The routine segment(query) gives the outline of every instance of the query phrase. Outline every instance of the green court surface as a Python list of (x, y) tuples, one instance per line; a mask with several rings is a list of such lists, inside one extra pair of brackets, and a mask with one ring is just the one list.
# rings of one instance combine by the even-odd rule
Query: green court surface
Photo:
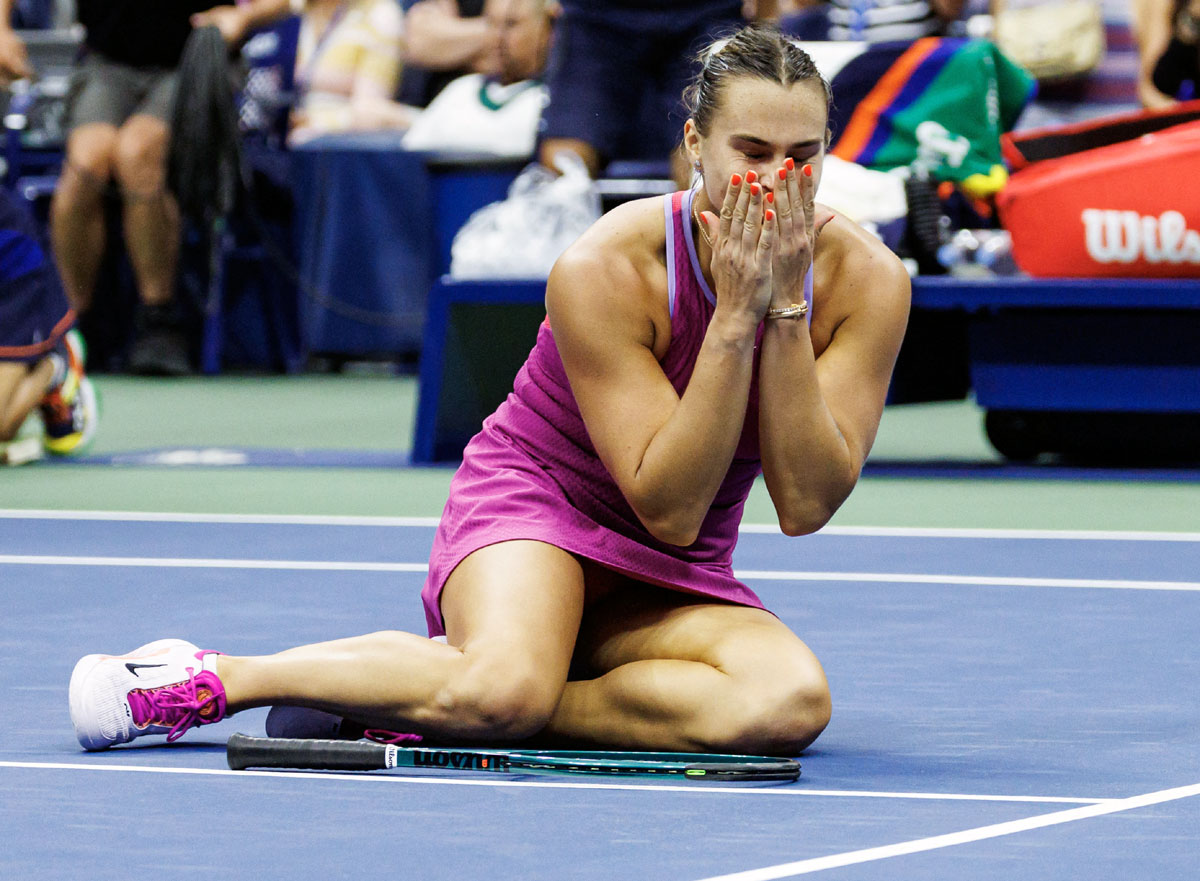
[[(103, 419), (90, 455), (102, 455), (169, 448), (306, 450), (403, 453), (411, 447), (417, 385), (411, 376), (341, 374), (288, 377), (231, 377), (158, 380), (97, 376)], [(331, 515), (438, 516), (444, 501), (453, 468), (377, 467), (122, 466), (56, 463), (0, 469), (0, 507), (232, 513), (301, 513)], [(1125, 472), (1046, 470), (1046, 475), (939, 477), (903, 468), (900, 476), (866, 475), (832, 522), (836, 525), (1177, 531), (1200, 532), (1200, 480), (1179, 480), (1177, 472), (1140, 472), (1134, 480)], [(983, 436), (981, 412), (966, 401), (887, 408), (871, 463), (995, 464), (1000, 461)], [(772, 523), (771, 504), (760, 481), (747, 504), (746, 523)]]

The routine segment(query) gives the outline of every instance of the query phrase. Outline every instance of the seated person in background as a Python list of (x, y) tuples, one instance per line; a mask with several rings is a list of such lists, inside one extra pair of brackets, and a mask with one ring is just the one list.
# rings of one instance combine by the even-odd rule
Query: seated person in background
[(50, 454), (65, 455), (82, 452), (94, 434), (98, 418), (95, 394), (90, 381), (84, 374), (84, 350), (81, 336), (73, 328), (75, 315), (69, 306), (56, 273), (41, 243), (38, 228), (23, 206), (7, 191), (0, 188), (0, 445), (13, 440), (33, 408), (40, 407), (43, 424), (43, 445)]
[(400, 79), (405, 48), (404, 18), (397, 0), (308, 0), (304, 9), (297, 52), (295, 82), (299, 98), (292, 115), (289, 144), (297, 145), (320, 135), (343, 132), (407, 128), (416, 111), (393, 100)]
[(404, 147), (415, 150), (469, 150), (508, 156), (531, 156), (534, 151), (539, 120), (547, 93), (540, 80), (546, 61), (558, 8), (554, 0), (486, 0), (485, 17), (497, 37), (492, 50), (478, 61), (481, 71), (454, 79), (418, 117), (404, 138)]
[[(123, 205), (124, 239), (140, 296), (138, 331), (130, 357), (130, 367), (138, 373), (181, 374), (189, 371), (186, 346), (172, 305), (180, 231), (177, 205), (165, 185), (165, 168), (177, 67), (192, 26), (215, 24), (229, 42), (240, 40), (250, 29), (287, 11), (287, 0), (252, 0), (237, 7), (211, 8), (212, 0), (132, 0), (118, 4), (103, 0), (77, 0), (78, 19), (85, 29), (85, 51), (74, 73), (68, 107), (69, 132), (63, 169), (51, 205), (51, 232), (59, 272), (72, 307), (81, 312), (89, 307), (106, 243), (104, 195), (113, 181), (119, 189)], [(13, 0), (0, 0), (0, 77), (26, 76), (30, 73), (21, 42), (7, 26)]]
[(554, 47), (546, 73), (549, 101), (542, 118), (541, 163), (552, 169), (558, 152), (569, 151), (580, 157), (593, 177), (597, 177), (611, 159), (673, 161), (672, 176), (685, 187), (692, 172), (678, 150), (685, 118), (679, 96), (695, 71), (694, 52), (716, 34), (743, 24), (742, 0), (562, 0), (563, 13), (557, 21)]
[(913, 42), (924, 37), (943, 35), (950, 23), (958, 19), (964, 9), (964, 0), (844, 0), (830, 0), (826, 2), (797, 3), (795, 10), (782, 15), (779, 22), (781, 29), (803, 40), (862, 41), (871, 43), (888, 42)]
[(1169, 106), (1181, 98), (1200, 98), (1200, 0), (1134, 0), (1134, 27), (1139, 53), (1138, 95), (1144, 107), (1151, 109)]
[(401, 0), (406, 10), (405, 23), (407, 37), (406, 68), (398, 99), (416, 107), (427, 107), (441, 90), (457, 77), (480, 71), (483, 58), (495, 49), (496, 34), (483, 13), (485, 0)]

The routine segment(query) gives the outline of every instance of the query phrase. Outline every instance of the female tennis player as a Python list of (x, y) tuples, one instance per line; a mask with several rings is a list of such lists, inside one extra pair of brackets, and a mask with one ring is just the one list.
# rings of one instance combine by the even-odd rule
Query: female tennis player
[(795, 755), (819, 735), (831, 714), (826, 676), (814, 654), (732, 574), (731, 559), (745, 498), (761, 471), (784, 533), (796, 536), (819, 530), (851, 492), (875, 435), (909, 308), (909, 283), (900, 262), (874, 238), (814, 203), (827, 141), (828, 88), (805, 53), (769, 26), (751, 26), (710, 47), (692, 88), (683, 145), (700, 175), (694, 190), (629, 203), (609, 212), (559, 259), (548, 280), (546, 321), (509, 397), (466, 448), (437, 532), (423, 596), (430, 634), (447, 642), (391, 631), (305, 646), (262, 658), (221, 655), (178, 640), (163, 640), (121, 657), (90, 655), (75, 666), (69, 702), (82, 746), (96, 750), (146, 734), (180, 734), (249, 707), (280, 704), (323, 710), (364, 724), (451, 742), (524, 739), (612, 748)]

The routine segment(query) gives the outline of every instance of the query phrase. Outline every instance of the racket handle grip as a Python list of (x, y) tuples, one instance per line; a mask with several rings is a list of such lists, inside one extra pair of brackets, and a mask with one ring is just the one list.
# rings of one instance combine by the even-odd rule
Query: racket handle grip
[(387, 745), (358, 741), (318, 740), (303, 740), (284, 738), (262, 738), (236, 733), (229, 738), (227, 746), (227, 758), (230, 769), (237, 770), (252, 768), (280, 768), (357, 771), (377, 770), (389, 767)]

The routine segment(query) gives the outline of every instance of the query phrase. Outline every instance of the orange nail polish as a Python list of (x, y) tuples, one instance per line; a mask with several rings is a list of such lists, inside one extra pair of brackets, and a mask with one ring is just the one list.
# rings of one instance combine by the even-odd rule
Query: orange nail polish
[(789, 171), (794, 170), (794, 166), (795, 164), (793, 159), (790, 157), (786, 159), (785, 164), (786, 167)]
[(760, 195), (761, 190), (760, 186), (756, 183), (751, 183), (751, 194), (756, 197)]
[(774, 196), (773, 191), (768, 191), (765, 197), (767, 203), (773, 204), (774, 200)]
[(782, 181), (786, 180), (788, 169), (785, 167), (779, 169), (777, 173), (777, 177)]
[(772, 209), (767, 209), (765, 212), (765, 219), (768, 221), (772, 221), (775, 215)]
[(731, 186), (736, 187), (740, 187), (742, 182), (741, 176), (735, 173), (731, 176)]
[(751, 170), (752, 171), (748, 171), (745, 178), (748, 183), (754, 183), (757, 179), (757, 175), (755, 171)]
[(807, 164), (803, 167), (803, 171), (806, 177), (812, 177), (812, 168), (811, 164)]

